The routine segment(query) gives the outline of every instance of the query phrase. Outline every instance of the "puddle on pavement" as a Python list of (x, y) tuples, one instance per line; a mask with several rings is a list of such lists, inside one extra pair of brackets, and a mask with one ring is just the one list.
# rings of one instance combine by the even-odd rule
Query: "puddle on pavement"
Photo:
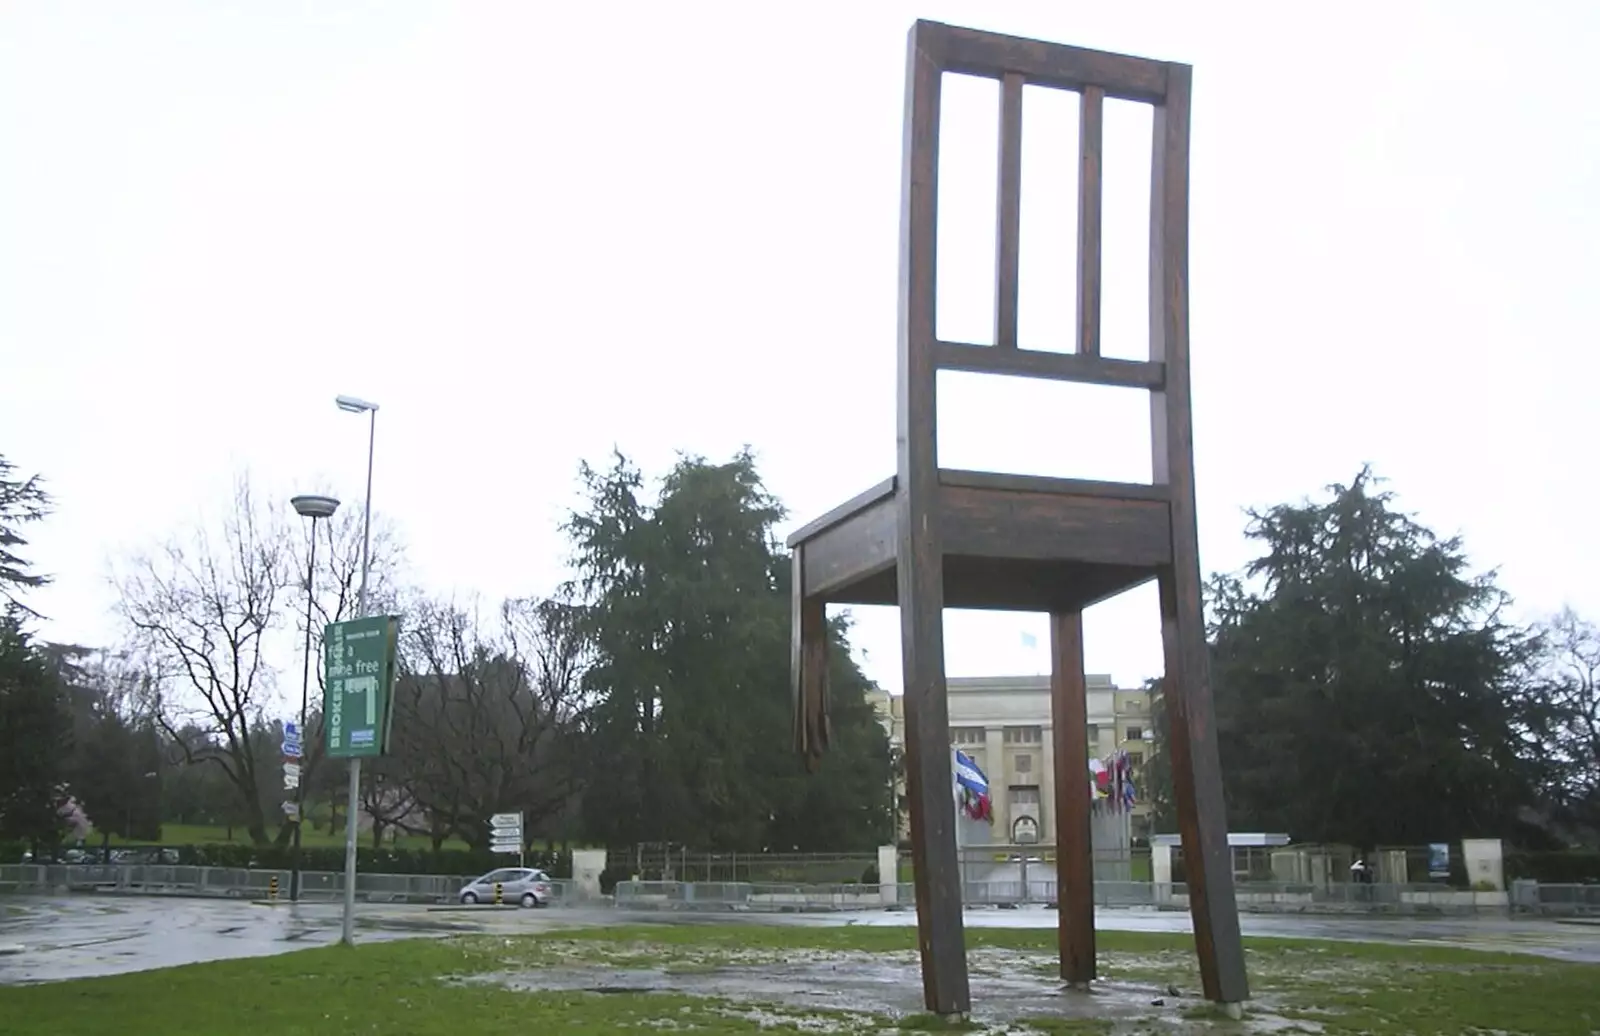
[[(618, 965), (554, 966), (501, 971), (452, 981), (494, 984), (525, 992), (586, 992), (595, 994), (664, 993), (701, 996), (732, 1002), (741, 1012), (778, 1004), (787, 1011), (842, 1013), (854, 1020), (842, 1024), (837, 1031), (863, 1031), (860, 1024), (871, 1018), (900, 1019), (923, 1012), (920, 968), (914, 954), (791, 953), (787, 962), (769, 959), (747, 964), (721, 964), (688, 969)], [(1072, 1019), (1143, 1031), (1154, 1023), (1171, 1032), (1209, 1028), (1207, 1004), (1196, 995), (1172, 995), (1167, 985), (1112, 978), (1096, 981), (1090, 991), (1070, 990), (1041, 966), (1042, 956), (1012, 951), (975, 950), (971, 955), (974, 1022), (995, 1032), (1027, 1032), (1016, 1025), (1026, 1019)], [(1294, 1025), (1264, 1010), (1267, 1005), (1255, 1004), (1245, 1024), (1229, 1023), (1230, 1031), (1271, 1033)]]

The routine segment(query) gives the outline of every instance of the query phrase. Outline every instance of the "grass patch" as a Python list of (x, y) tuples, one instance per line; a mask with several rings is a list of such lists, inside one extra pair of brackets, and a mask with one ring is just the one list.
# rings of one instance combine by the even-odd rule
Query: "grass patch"
[[(123, 976), (0, 990), (0, 1029), (17, 1036), (68, 1032), (85, 1036), (330, 1033), (485, 1034), (542, 1032), (583, 1034), (691, 1029), (698, 1033), (783, 1032), (874, 1033), (953, 1031), (949, 1024), (931, 1016), (819, 1010), (674, 993), (517, 992), (491, 982), (463, 980), (499, 973), (546, 974), (559, 970), (600, 976), (618, 967), (687, 973), (777, 965), (807, 954), (847, 974), (853, 962), (914, 962), (915, 938), (910, 928), (747, 925), (633, 926), (548, 932), (532, 937), (477, 936), (314, 949), (275, 957), (197, 965)], [(1434, 946), (1253, 939), (1245, 941), (1255, 999), (1246, 1010), (1286, 1031), (1380, 1034), (1486, 1031), (1588, 1035), (1600, 1029), (1600, 968), (1519, 955)], [(1100, 932), (1102, 976), (1120, 982), (1179, 987), (1183, 998), (1138, 1019), (1026, 1017), (995, 1028), (985, 1014), (984, 977), (1035, 974), (1045, 986), (1054, 972), (1054, 931), (978, 928), (967, 930), (979, 1022), (971, 1031), (1026, 1033), (1197, 1032), (1238, 1033), (1243, 1029), (1202, 1006), (1189, 937), (1166, 933)]]
[(907, 1016), (899, 1020), (895, 1027), (901, 1030), (917, 1032), (967, 1032), (979, 1030), (981, 1026), (974, 1022), (962, 1019), (948, 1018), (928, 1013), (920, 1013)]

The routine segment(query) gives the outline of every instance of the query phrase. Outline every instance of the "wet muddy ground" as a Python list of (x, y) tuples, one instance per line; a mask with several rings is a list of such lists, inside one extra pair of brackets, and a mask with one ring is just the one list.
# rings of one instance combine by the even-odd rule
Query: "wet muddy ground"
[[(341, 911), (338, 904), (261, 905), (238, 901), (123, 896), (15, 897), (0, 900), (0, 984), (43, 981), (136, 971), (220, 959), (262, 956), (338, 941)], [(915, 925), (914, 913), (904, 911), (798, 915), (716, 913), (628, 912), (603, 906), (541, 910), (361, 905), (357, 917), (357, 941), (470, 934), (533, 934), (571, 928), (647, 923), (677, 925)], [(1563, 960), (1600, 962), (1600, 926), (1490, 918), (1437, 920), (1246, 915), (1242, 920), (1246, 935), (1456, 946), (1530, 953)], [(1103, 930), (1188, 931), (1189, 919), (1184, 913), (1100, 911), (1096, 925)], [(1057, 922), (1053, 911), (1039, 910), (973, 910), (965, 916), (969, 927), (1053, 927)]]
[[(804, 1028), (811, 1031), (876, 1031), (886, 1019), (894, 1022), (923, 1012), (920, 968), (914, 952), (872, 954), (807, 950), (773, 954), (741, 953), (716, 955), (714, 962), (697, 961), (691, 952), (662, 965), (641, 967), (634, 963), (572, 962), (562, 965), (513, 968), (464, 980), (492, 983), (523, 991), (584, 991), (593, 993), (664, 992), (719, 998), (745, 1011), (769, 1011), (791, 1020), (797, 1012), (813, 1012)], [(968, 955), (976, 1002), (974, 1019), (988, 1027), (1015, 1032), (1029, 1019), (1079, 1019), (1107, 1024), (1162, 1020), (1180, 1024), (1202, 1004), (1195, 993), (1173, 996), (1164, 982), (1111, 978), (1098, 982), (1088, 991), (1067, 989), (1054, 975), (1054, 961), (1046, 955), (982, 948)]]

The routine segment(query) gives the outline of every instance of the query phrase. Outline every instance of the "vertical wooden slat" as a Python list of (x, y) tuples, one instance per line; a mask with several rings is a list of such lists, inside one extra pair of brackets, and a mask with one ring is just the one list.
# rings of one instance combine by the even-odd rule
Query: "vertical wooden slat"
[(804, 545), (796, 545), (791, 556), (792, 572), (791, 595), (791, 678), (793, 739), (794, 749), (803, 759), (808, 770), (813, 770), (813, 747), (811, 743), (809, 715), (805, 692), (803, 646), (804, 566), (803, 561)]
[(898, 364), (897, 579), (902, 638), (907, 786), (911, 809), (912, 850), (925, 1006), (938, 1015), (965, 1015), (971, 1003), (965, 950), (950, 757), (942, 622), (943, 600), (942, 550), (938, 524), (934, 345), (937, 166), (941, 73), (938, 63), (919, 45), (917, 27), (909, 35), (901, 219)]
[(1150, 317), (1152, 358), (1166, 364), (1165, 390), (1151, 394), (1155, 481), (1169, 487), (1173, 564), (1159, 576), (1165, 662), (1164, 701), (1170, 719), (1169, 744), (1172, 754), (1174, 787), (1194, 929), (1204, 992), (1213, 1001), (1235, 1005), (1249, 997), (1233, 878), (1203, 624), (1195, 499), (1188, 327), (1188, 227), (1190, 67), (1168, 64), (1166, 101), (1155, 109), (1150, 262)]
[(1024, 79), (1020, 73), (1007, 73), (1003, 76), (1000, 102), (995, 327), (995, 344), (1002, 348), (1016, 348), (1018, 344), (1019, 265), (1022, 107)]
[(1066, 612), (1051, 615), (1051, 656), (1052, 728), (1056, 814), (1058, 895), (1058, 937), (1061, 979), (1079, 985), (1091, 982), (1096, 976), (1092, 851), (1088, 764), (1086, 679), (1084, 674), (1082, 612)]
[(829, 646), (825, 600), (807, 597), (804, 581), (804, 545), (797, 545), (792, 556), (791, 679), (794, 704), (794, 738), (796, 751), (801, 755), (808, 772), (816, 771), (831, 739), (831, 720), (829, 715), (828, 682)]
[(1078, 194), (1077, 303), (1077, 351), (1084, 355), (1100, 355), (1102, 268), (1101, 264), (1103, 172), (1102, 148), (1104, 90), (1090, 86), (1082, 91), (1080, 99), (1080, 160)]

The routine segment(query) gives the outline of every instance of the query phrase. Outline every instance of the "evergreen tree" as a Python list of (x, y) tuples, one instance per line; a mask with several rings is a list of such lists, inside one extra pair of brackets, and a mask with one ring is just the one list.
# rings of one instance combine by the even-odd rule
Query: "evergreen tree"
[(578, 575), (573, 589), (585, 603), (581, 619), (594, 653), (585, 683), (593, 703), (587, 715), (588, 769), (582, 812), (591, 837), (616, 845), (666, 842), (740, 851), (863, 848), (877, 844), (891, 827), (888, 744), (866, 698), (868, 683), (849, 657), (844, 623), (834, 623), (833, 696), (837, 750), (822, 772), (809, 780), (789, 748), (790, 561), (772, 536), (783, 510), (762, 484), (748, 450), (724, 465), (683, 457), (662, 483), (658, 501), (645, 500), (643, 476), (620, 454), (606, 473), (582, 468), (589, 506), (566, 523)]
[[(1524, 691), (1535, 639), (1503, 618), (1508, 599), (1490, 573), (1473, 573), (1459, 538), (1441, 538), (1395, 507), (1393, 498), (1365, 468), (1347, 485), (1330, 486), (1328, 498), (1253, 512), (1247, 534), (1263, 551), (1240, 575), (1214, 576), (1208, 587), (1212, 680), (1231, 829), (1285, 831), (1298, 840), (1402, 846), (1481, 835), (1516, 835), (1521, 810), (1532, 801), (1535, 775), (1518, 735), (1526, 706)], [(1163, 758), (1151, 782), (1165, 775)], [(1158, 711), (1157, 735), (1166, 732)]]
[(66, 824), (63, 812), (68, 799), (64, 785), (71, 748), (71, 718), (64, 689), (52, 670), (51, 664), (23, 627), (18, 609), (0, 616), (0, 840), (27, 841), (37, 850), (59, 846)]
[(1392, 494), (1378, 490), (1365, 469), (1349, 485), (1330, 487), (1331, 499), (1257, 513), (1248, 534), (1267, 549), (1246, 571), (1260, 590), (1224, 579), (1213, 596), (1216, 627), (1214, 658), (1222, 749), (1235, 826), (1288, 831), (1302, 839), (1400, 845), (1507, 833), (1530, 792), (1513, 737), (1520, 677), (1527, 659), (1528, 638), (1500, 617), (1507, 598), (1488, 574), (1472, 574), (1459, 538), (1442, 539), (1394, 507)]
[(44, 585), (48, 578), (31, 570), (31, 563), (17, 552), (28, 543), (21, 533), (23, 526), (43, 519), (50, 511), (50, 498), (44, 491), (41, 479), (36, 475), (24, 479), (17, 475), (13, 464), (0, 453), (0, 604), (8, 610), (14, 608), (33, 614), (19, 600), (19, 592)]

